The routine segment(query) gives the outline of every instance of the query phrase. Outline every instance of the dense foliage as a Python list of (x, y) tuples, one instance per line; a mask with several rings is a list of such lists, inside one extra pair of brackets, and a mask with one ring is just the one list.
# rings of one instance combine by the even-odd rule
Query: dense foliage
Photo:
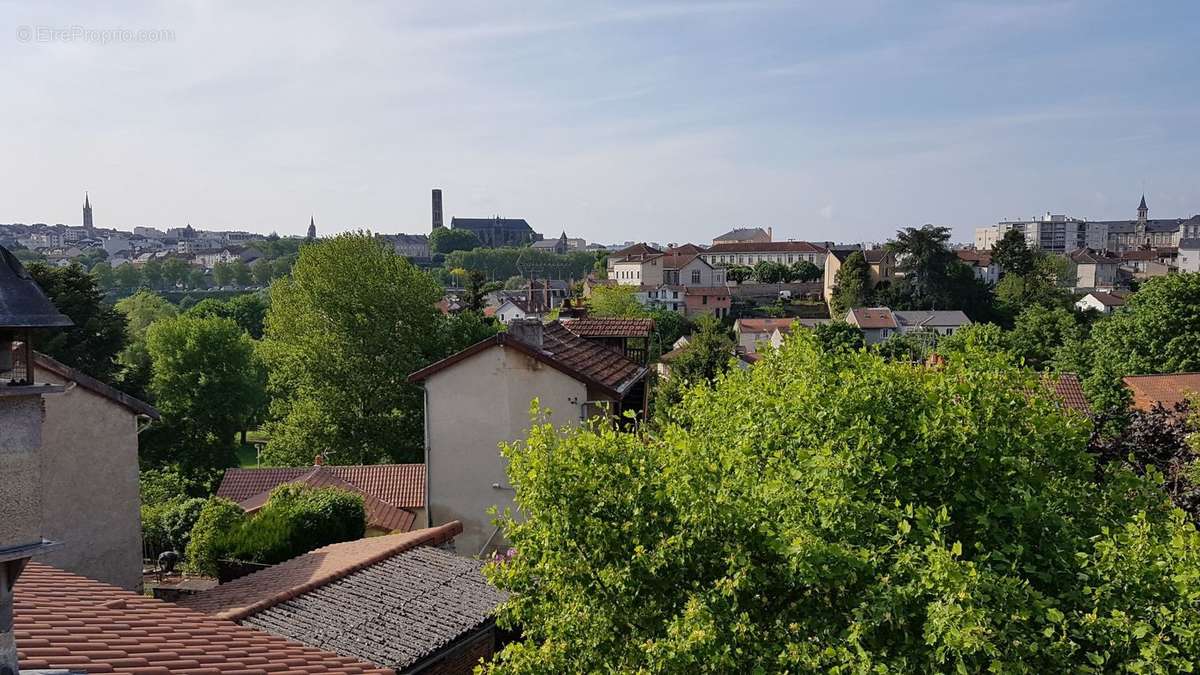
[(1085, 349), (1091, 360), (1086, 365), (1085, 389), (1094, 408), (1100, 411), (1122, 410), (1129, 396), (1120, 379), (1127, 375), (1200, 371), (1200, 274), (1190, 273), (1153, 278), (1145, 282), (1120, 311), (1094, 324)]
[(157, 320), (148, 328), (146, 341), (154, 372), (149, 386), (163, 420), (143, 432), (141, 458), (145, 466), (176, 465), (186, 475), (203, 479), (215, 479), (220, 470), (236, 464), (234, 437), (262, 405), (264, 400), (265, 375), (251, 340), (231, 319), (205, 318), (184, 315)]
[[(1109, 439), (1096, 434), (1093, 439), (1092, 450), (1101, 461), (1123, 464), (1139, 474), (1153, 473), (1174, 504), (1189, 514), (1193, 521), (1200, 522), (1200, 471), (1196, 463), (1200, 442), (1200, 415), (1191, 412), (1192, 406), (1181, 404), (1175, 409), (1167, 409), (1158, 404), (1149, 410), (1136, 410), (1129, 414), (1128, 422), (1116, 437)], [(1194, 436), (1195, 443), (1189, 443), (1189, 436)], [(1190, 421), (1189, 415), (1197, 415)]]
[(240, 527), (246, 517), (241, 507), (233, 501), (217, 497), (210, 497), (203, 505), (191, 531), (186, 551), (186, 559), (189, 569), (194, 573), (214, 577), (218, 575), (218, 562), (226, 553), (218, 547), (218, 542), (229, 533)]
[(61, 313), (74, 321), (74, 327), (41, 331), (34, 337), (34, 343), (39, 351), (105, 382), (114, 382), (119, 368), (116, 358), (125, 346), (127, 339), (124, 320), (114, 307), (105, 302), (93, 278), (77, 264), (59, 268), (35, 263), (28, 266), (29, 273)]
[(539, 276), (549, 276), (553, 278), (582, 279), (595, 269), (597, 254), (585, 251), (572, 251), (562, 255), (540, 249), (508, 247), (498, 248), (478, 248), (468, 251), (455, 251), (445, 256), (445, 268), (450, 269), (460, 269), (483, 272), (490, 280), (504, 280), (514, 275), (528, 276), (531, 270), (538, 270)]
[(262, 351), (270, 367), (271, 409), (270, 440), (262, 456), (265, 462), (281, 465), (306, 465), (320, 452), (336, 463), (353, 464), (386, 461), (420, 461), (423, 444), (423, 402), (420, 388), (407, 381), (407, 376), (446, 353), (441, 337), (442, 317), (435, 306), (443, 291), (432, 278), (366, 233), (342, 235), (303, 247), (290, 277), (273, 282)]
[(835, 352), (819, 349), (814, 339), (800, 332), (750, 371), (730, 371), (712, 387), (689, 388), (667, 428), (653, 436), (619, 432), (604, 424), (576, 432), (535, 425), (527, 441), (504, 449), (521, 516), (504, 522), (517, 555), (487, 571), (496, 584), (513, 593), (499, 615), (501, 625), (521, 628), (525, 641), (510, 644), (491, 667), (493, 672), (1027, 672), (1188, 671), (1200, 658), (1200, 538), (1181, 512), (1171, 509), (1155, 483), (1113, 466), (1099, 474), (1087, 448), (1090, 424), (1043, 396), (1035, 375), (986, 354), (952, 357), (942, 369), (887, 362), (867, 351)]
[(855, 251), (849, 254), (836, 273), (834, 279), (834, 285), (829, 303), (832, 316), (843, 319), (850, 309), (863, 306), (868, 302), (872, 289), (869, 267), (863, 254), (859, 251)]
[[(212, 553), (205, 553), (216, 558), (267, 564), (275, 564), (329, 544), (363, 538), (365, 534), (365, 513), (362, 495), (335, 488), (315, 488), (287, 483), (273, 490), (265, 506), (252, 516), (233, 522), (231, 528), (215, 536)], [(227, 507), (214, 506), (214, 521), (219, 517), (228, 522), (233, 520)]]
[(656, 387), (654, 406), (656, 417), (664, 420), (669, 417), (674, 407), (682, 397), (688, 387), (712, 382), (729, 368), (734, 356), (734, 342), (720, 322), (711, 317), (703, 316), (695, 322), (696, 329), (686, 346), (669, 364), (669, 376)]
[(447, 228), (437, 228), (431, 233), (428, 239), (428, 243), (431, 253), (448, 254), (457, 251), (469, 251), (480, 246), (481, 242), (476, 234), (471, 230)]
[(225, 300), (206, 298), (187, 310), (188, 315), (202, 317), (219, 317), (231, 319), (243, 330), (254, 339), (262, 339), (266, 313), (269, 307), (269, 299), (263, 292), (240, 294)]

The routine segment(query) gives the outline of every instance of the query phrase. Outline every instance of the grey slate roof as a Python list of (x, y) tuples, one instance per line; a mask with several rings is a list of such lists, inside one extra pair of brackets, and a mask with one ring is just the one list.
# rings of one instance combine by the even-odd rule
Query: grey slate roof
[[(1177, 232), (1180, 226), (1186, 219), (1178, 218), (1176, 219), (1147, 219), (1145, 232)], [(1120, 220), (1118, 221), (1088, 221), (1092, 223), (1106, 226), (1108, 232), (1120, 234), (1136, 232), (1137, 220)]]
[(458, 229), (483, 230), (491, 228), (510, 229), (525, 231), (532, 231), (531, 227), (525, 219), (493, 218), (466, 218), (454, 217), (451, 221), (451, 227)]
[(0, 326), (19, 328), (63, 327), (72, 326), (73, 322), (67, 317), (59, 312), (18, 259), (0, 245)]
[(483, 561), (457, 556), (436, 548), (423, 546), (402, 553), (243, 619), (242, 624), (320, 648), (401, 671), (488, 624), (497, 606), (506, 596), (488, 584), (481, 573)]
[(715, 240), (736, 241), (748, 241), (752, 240), (757, 236), (766, 236), (767, 232), (761, 228), (736, 228), (715, 238)]
[(930, 311), (924, 310), (897, 310), (893, 312), (899, 324), (903, 326), (946, 327), (955, 327), (967, 325), (971, 323), (970, 319), (960, 310), (934, 310)]

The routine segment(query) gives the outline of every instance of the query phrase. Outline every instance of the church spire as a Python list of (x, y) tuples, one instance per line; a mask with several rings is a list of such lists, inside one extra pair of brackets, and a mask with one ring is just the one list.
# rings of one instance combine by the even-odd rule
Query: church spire
[(1147, 204), (1146, 203), (1145, 196), (1143, 193), (1138, 209), (1139, 211), (1148, 210)]
[(90, 232), (93, 228), (92, 208), (90, 205), (90, 199), (88, 194), (85, 190), (85, 202), (83, 206), (83, 227)]
[(316, 235), (315, 216), (310, 216), (310, 223), (308, 229), (306, 238), (311, 241), (316, 239)]

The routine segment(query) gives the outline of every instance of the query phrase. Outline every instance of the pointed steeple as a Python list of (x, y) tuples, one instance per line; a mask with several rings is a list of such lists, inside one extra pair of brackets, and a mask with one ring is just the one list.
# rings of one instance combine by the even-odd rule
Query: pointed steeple
[(310, 216), (310, 223), (308, 229), (306, 238), (311, 241), (316, 239), (316, 235), (315, 216)]
[(1148, 210), (1144, 194), (1143, 193), (1138, 209), (1139, 211)]
[(83, 227), (90, 232), (93, 228), (92, 208), (90, 205), (90, 199), (88, 194), (85, 190), (85, 202), (82, 209), (83, 215)]

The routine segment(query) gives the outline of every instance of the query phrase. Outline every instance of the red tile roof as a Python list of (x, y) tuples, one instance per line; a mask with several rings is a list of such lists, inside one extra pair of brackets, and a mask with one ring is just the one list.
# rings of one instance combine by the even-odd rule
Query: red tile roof
[[(329, 466), (312, 467), (305, 475), (289, 483), (301, 484), (316, 488), (323, 487), (333, 487), (359, 494), (363, 497), (367, 526), (373, 528), (390, 532), (406, 532), (411, 529), (416, 517), (414, 512), (386, 502), (337, 476)], [(239, 502), (240, 506), (247, 512), (253, 512), (262, 508), (269, 500), (272, 488)]]
[(827, 253), (829, 249), (804, 241), (784, 241), (780, 242), (744, 242), (716, 244), (707, 249), (704, 253), (732, 253), (765, 252), (773, 253), (784, 252)]
[(966, 262), (973, 263), (979, 266), (986, 267), (991, 265), (992, 261), (991, 253), (986, 251), (978, 251), (966, 249), (960, 249), (956, 251), (957, 256), (961, 261)]
[(409, 375), (409, 382), (419, 382), (480, 352), (496, 346), (502, 346), (518, 350), (580, 381), (594, 385), (618, 398), (623, 396), (630, 386), (641, 380), (648, 371), (616, 350), (574, 335), (557, 320), (542, 326), (543, 341), (540, 348), (521, 340), (510, 332), (501, 332)]
[(458, 520), (440, 526), (404, 533), (392, 534), (329, 545), (224, 584), (207, 591), (180, 599), (179, 605), (224, 619), (240, 620), (342, 578), (401, 552), (421, 546), (437, 546), (449, 541), (463, 530)]
[[(394, 506), (407, 509), (425, 507), (425, 468), (423, 464), (382, 464), (378, 465), (328, 465), (321, 467), (337, 478), (349, 483), (363, 492)], [(300, 480), (312, 472), (315, 467), (227, 468), (216, 495), (237, 502), (241, 502), (286, 483)]]
[(1047, 375), (1043, 380), (1044, 385), (1062, 402), (1065, 407), (1076, 410), (1085, 414), (1090, 414), (1091, 410), (1083, 391), (1081, 384), (1077, 376), (1071, 373), (1064, 373), (1056, 375)]
[(649, 337), (654, 327), (654, 319), (608, 317), (588, 317), (579, 319), (563, 320), (562, 324), (572, 333), (582, 338), (607, 337), (636, 337), (640, 338)]
[(29, 564), (14, 586), (14, 626), (21, 671), (36, 669), (74, 669), (94, 673), (115, 673), (127, 675), (265, 675), (269, 673), (367, 675), (389, 675), (394, 671), (301, 644), (217, 618), (34, 562)]
[(898, 324), (892, 311), (887, 308), (854, 308), (850, 313), (854, 319), (851, 321), (863, 329), (898, 328)]
[(674, 270), (681, 269), (689, 264), (698, 258), (698, 253), (688, 253), (681, 252), (677, 253), (671, 253), (664, 256), (662, 264), (663, 269), (670, 269)]
[(795, 318), (742, 318), (735, 321), (735, 328), (741, 333), (772, 333), (777, 329), (789, 329)]
[(1138, 409), (1148, 411), (1157, 403), (1170, 411), (1177, 404), (1200, 395), (1200, 373), (1178, 373), (1176, 374), (1139, 375), (1123, 377), (1124, 383), (1133, 394), (1133, 406)]

